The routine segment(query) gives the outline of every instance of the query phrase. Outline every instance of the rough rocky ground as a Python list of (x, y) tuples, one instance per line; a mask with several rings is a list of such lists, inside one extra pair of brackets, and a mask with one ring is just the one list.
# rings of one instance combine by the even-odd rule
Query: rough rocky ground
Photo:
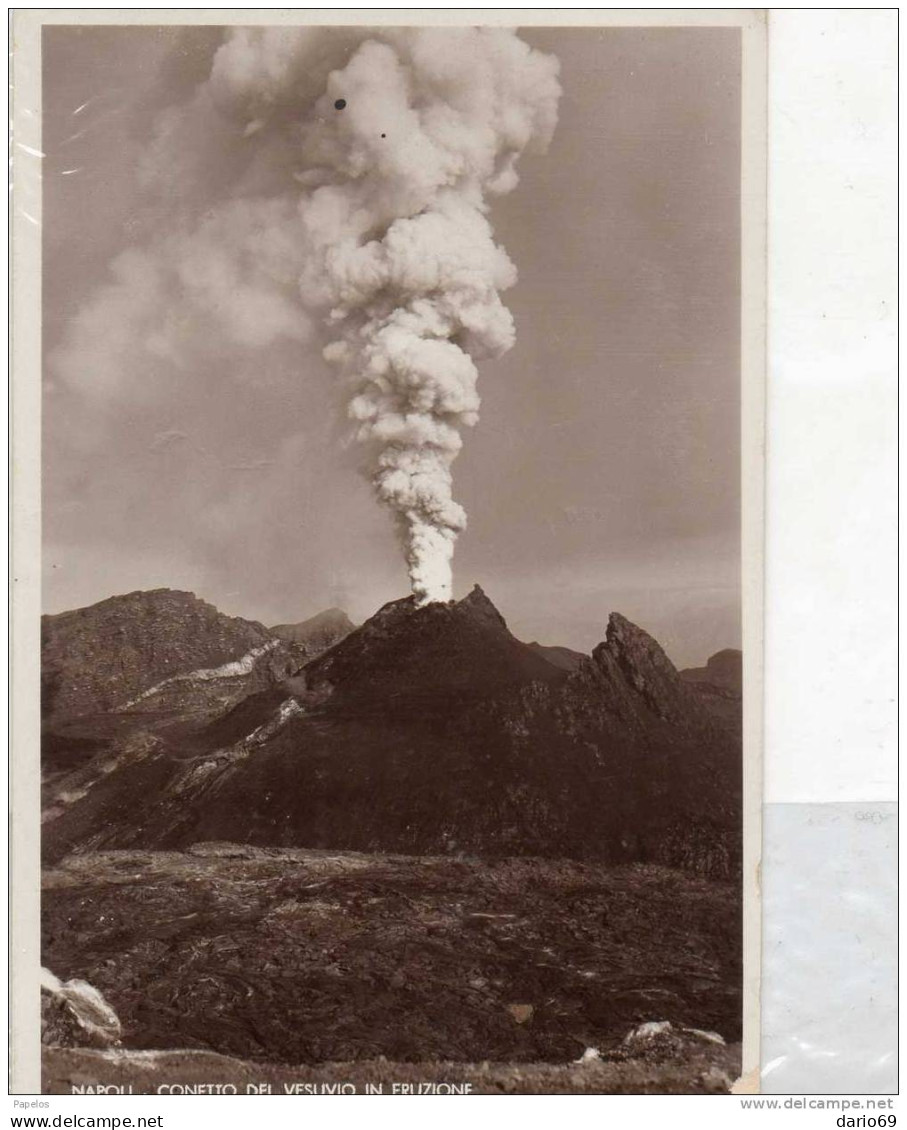
[[(478, 1074), (491, 1090), (521, 1089), (519, 1071), (532, 1074), (531, 1086), (575, 1089), (569, 1065), (591, 1047), (613, 1062), (592, 1087), (659, 1089), (695, 1090), (712, 1063), (732, 1077), (735, 1052), (712, 1043), (662, 1049), (651, 1068), (651, 1047), (632, 1060), (643, 1074), (624, 1066), (626, 1033), (649, 1021), (668, 1021), (677, 1029), (711, 1030), (731, 1045), (740, 1039), (740, 965), (737, 891), (733, 886), (650, 865), (608, 866), (583, 862), (528, 859), (493, 861), (431, 857), (378, 856), (231, 845), (200, 845), (187, 852), (116, 851), (70, 856), (45, 874), (43, 901), (43, 962), (59, 979), (82, 978), (100, 991), (119, 1016), (125, 1049), (185, 1049), (228, 1056), (256, 1065), (307, 1065), (355, 1064), (358, 1078), (373, 1061), (418, 1065), (417, 1078), (425, 1078), (425, 1064), (496, 1065), (457, 1069)], [(72, 1055), (53, 1053), (49, 1061), (56, 1087), (60, 1072), (74, 1069)], [(521, 1065), (556, 1064), (550, 1071)]]

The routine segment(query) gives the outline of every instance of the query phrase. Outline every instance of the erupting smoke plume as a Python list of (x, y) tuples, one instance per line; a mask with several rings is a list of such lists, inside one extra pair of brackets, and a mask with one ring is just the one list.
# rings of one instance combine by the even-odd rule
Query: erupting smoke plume
[[(373, 479), (378, 497), (395, 513), (417, 601), (450, 600), (453, 543), (465, 524), (465, 513), (452, 497), (451, 466), (461, 446), (460, 428), (477, 420), (476, 360), (501, 354), (513, 345), (513, 322), (497, 293), (515, 282), (516, 270), (494, 239), (486, 215), (486, 196), (508, 192), (516, 185), (515, 159), (531, 141), (546, 143), (554, 126), (558, 92), (555, 61), (531, 50), (509, 30), (397, 30), (365, 39), (342, 69), (334, 70), (302, 129), (302, 152), (307, 166), (300, 209), (308, 250), (300, 286), (305, 303), (327, 308), (338, 338), (324, 350), (351, 390), (349, 409), (359, 439), (374, 448)], [(237, 63), (242, 83), (266, 85), (273, 77), (273, 33), (241, 32), (217, 60), (222, 71)]]
[[(287, 317), (285, 282), (290, 278), (305, 309), (319, 313), (332, 339), (323, 352), (342, 380), (356, 439), (368, 450), (368, 468), (378, 497), (395, 515), (417, 602), (451, 599), (451, 555), (466, 514), (453, 498), (451, 468), (461, 446), (461, 430), (478, 420), (477, 362), (504, 353), (514, 342), (513, 322), (498, 293), (516, 282), (516, 269), (494, 239), (487, 216), (490, 198), (511, 191), (517, 185), (516, 161), (527, 147), (545, 148), (555, 126), (559, 92), (557, 60), (532, 50), (509, 29), (296, 29), (236, 29), (216, 53), (209, 80), (199, 88), (192, 104), (161, 120), (145, 174), (177, 181), (182, 173), (167, 154), (216, 149), (224, 129), (247, 146), (245, 158), (220, 159), (230, 183), (217, 207), (206, 207), (190, 239), (170, 237), (133, 265), (133, 273), (154, 279), (155, 302), (168, 302), (167, 272), (191, 283), (193, 299), (209, 320), (225, 303), (205, 292), (223, 285), (225, 270), (251, 303), (245, 319), (227, 318), (230, 333), (302, 341), (310, 330), (302, 308), (297, 329)], [(107, 305), (122, 310), (147, 327), (145, 302), (107, 294)], [(157, 349), (181, 350), (176, 332), (169, 332)], [(191, 199), (191, 168), (175, 197)], [(205, 251), (205, 270), (186, 258)], [(85, 325), (104, 323), (104, 311), (96, 310)], [(186, 144), (195, 135), (205, 146)]]

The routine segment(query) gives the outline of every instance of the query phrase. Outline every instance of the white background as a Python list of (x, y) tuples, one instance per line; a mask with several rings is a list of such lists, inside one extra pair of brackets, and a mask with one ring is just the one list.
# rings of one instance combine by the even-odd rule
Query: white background
[(897, 9), (771, 10), (769, 26), (769, 324), (767, 417), (765, 802), (896, 801), (896, 520), (897, 18)]

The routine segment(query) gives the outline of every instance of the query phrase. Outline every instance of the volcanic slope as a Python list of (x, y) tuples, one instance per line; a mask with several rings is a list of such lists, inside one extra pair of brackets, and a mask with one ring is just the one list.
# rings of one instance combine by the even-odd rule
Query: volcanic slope
[(45, 850), (52, 859), (74, 848), (179, 848), (206, 841), (419, 854), (531, 855), (663, 862), (722, 877), (733, 875), (738, 861), (740, 750), (733, 728), (712, 714), (649, 635), (613, 613), (603, 642), (571, 672), (515, 638), (492, 603), (477, 586), (464, 601), (418, 607), (408, 598), (388, 604), (357, 630), (283, 683), (249, 697), (189, 739), (156, 738), (86, 786), (44, 825)]

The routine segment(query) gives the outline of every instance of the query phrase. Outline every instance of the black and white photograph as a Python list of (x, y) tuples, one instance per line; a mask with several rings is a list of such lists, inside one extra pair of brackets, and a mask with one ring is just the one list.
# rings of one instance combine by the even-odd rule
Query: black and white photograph
[(728, 1094), (745, 1072), (744, 934), (746, 767), (761, 755), (747, 728), (746, 575), (760, 564), (746, 554), (746, 332), (747, 210), (765, 188), (743, 191), (747, 147), (745, 61), (765, 52), (758, 12), (579, 26), (457, 21), (305, 23), (297, 10), (269, 22), (210, 11), (208, 20), (50, 23), (41, 29), (41, 215), (40, 1030), (44, 1095)]

